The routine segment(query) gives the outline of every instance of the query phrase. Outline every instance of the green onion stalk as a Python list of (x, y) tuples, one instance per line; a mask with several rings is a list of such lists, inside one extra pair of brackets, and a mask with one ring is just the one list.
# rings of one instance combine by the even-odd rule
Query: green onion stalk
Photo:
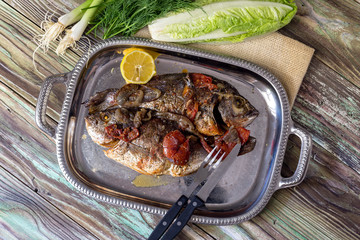
[(79, 21), (83, 16), (86, 11), (86, 8), (88, 8), (92, 2), (94, 0), (86, 0), (86, 1), (70, 12), (59, 17), (57, 22), (56, 23), (51, 21), (52, 20), (45, 19), (41, 24), (42, 27), (45, 31), (45, 33), (37, 36), (35, 39), (38, 43), (38, 48), (42, 48), (45, 53), (48, 51), (50, 43), (51, 42), (58, 38), (60, 34), (64, 31), (66, 27)]
[(88, 8), (81, 18), (71, 29), (66, 31), (66, 35), (65, 36), (60, 42), (56, 50), (57, 55), (64, 54), (67, 48), (76, 46), (76, 42), (80, 39), (88, 25), (97, 12), (99, 6), (105, 1), (101, 0), (93, 0)]

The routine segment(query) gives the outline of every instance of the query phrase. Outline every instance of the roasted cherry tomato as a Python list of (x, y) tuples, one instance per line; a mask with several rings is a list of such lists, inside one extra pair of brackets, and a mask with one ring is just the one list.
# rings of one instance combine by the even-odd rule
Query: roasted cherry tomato
[(210, 90), (216, 89), (217, 87), (218, 86), (212, 83), (212, 78), (203, 74), (197, 73), (191, 73), (190, 76), (191, 79), (194, 84), (195, 87), (200, 88), (207, 88)]
[[(215, 141), (214, 145), (217, 146), (218, 149), (220, 149), (224, 152), (226, 152), (226, 155), (233, 149), (236, 144), (236, 142), (230, 142), (223, 140), (226, 139), (226, 135), (230, 133), (229, 132), (228, 130), (224, 135), (215, 137)], [(250, 131), (242, 127), (237, 127), (236, 130), (240, 140), (242, 146), (243, 145), (248, 141), (250, 135)], [(205, 139), (200, 139), (200, 141), (205, 150), (210, 153), (213, 149), (213, 148), (209, 146)]]
[(186, 85), (184, 88), (183, 93), (184, 94), (182, 94), (186, 102), (185, 107), (186, 111), (186, 115), (192, 122), (195, 118), (196, 114), (198, 111), (199, 104), (198, 103), (195, 99), (195, 94), (194, 90), (190, 87)]
[(174, 164), (179, 165), (184, 165), (188, 162), (190, 154), (190, 150), (189, 139), (186, 139), (184, 135), (178, 130), (174, 130), (176, 131), (169, 132), (164, 138), (163, 143), (163, 152), (165, 156), (171, 160)]
[(139, 132), (137, 128), (129, 127), (128, 127), (124, 129), (119, 129), (117, 125), (115, 124), (105, 127), (105, 130), (108, 135), (114, 138), (116, 138), (122, 140), (126, 142), (129, 142), (135, 139), (139, 136)]
[(182, 144), (181, 144), (178, 150), (174, 156), (173, 154), (173, 158), (174, 164), (179, 165), (184, 165), (188, 162), (190, 155), (190, 150), (189, 139), (188, 139)]
[(250, 130), (248, 130), (242, 127), (236, 127), (236, 129), (238, 133), (239, 137), (241, 141), (242, 146), (243, 145), (248, 141), (250, 134)]

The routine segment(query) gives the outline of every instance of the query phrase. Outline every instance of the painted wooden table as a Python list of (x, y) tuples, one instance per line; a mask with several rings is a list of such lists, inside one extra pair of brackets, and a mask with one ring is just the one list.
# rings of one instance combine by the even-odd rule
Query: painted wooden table
[[(313, 47), (316, 51), (295, 102), (291, 114), (294, 121), (310, 132), (313, 138), (313, 150), (307, 175), (303, 183), (296, 187), (277, 191), (263, 211), (251, 220), (232, 226), (213, 226), (189, 223), (177, 238), (182, 239), (360, 239), (360, 59), (360, 0), (298, 0), (299, 11), (291, 23), (279, 32)], [(158, 216), (111, 205), (88, 197), (80, 193), (64, 179), (57, 163), (54, 140), (39, 130), (34, 121), (35, 107), (40, 87), (45, 77), (71, 70), (86, 48), (70, 51), (63, 57), (56, 56), (53, 44), (48, 54), (38, 53), (35, 59), (37, 72), (34, 68), (32, 56), (36, 46), (32, 39), (41, 32), (40, 25), (46, 14), (56, 12), (56, 16), (77, 6), (82, 1), (78, 0), (47, 1), (1, 0), (0, 6), (0, 239), (145, 239), (160, 219)], [(299, 141), (295, 138), (289, 138), (282, 175), (288, 176), (295, 167), (299, 151)], [(55, 124), (58, 120), (65, 89), (58, 85), (50, 97), (50, 108), (47, 113), (48, 120)], [(101, 40), (90, 36), (91, 43)]]

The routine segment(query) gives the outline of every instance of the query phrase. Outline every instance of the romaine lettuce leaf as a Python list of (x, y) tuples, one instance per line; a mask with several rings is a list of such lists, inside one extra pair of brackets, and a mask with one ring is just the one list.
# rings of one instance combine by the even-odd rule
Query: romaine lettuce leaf
[(187, 12), (179, 13), (154, 21), (149, 27), (152, 38), (159, 41), (180, 42), (217, 41), (229, 41), (236, 42), (244, 40), (246, 38), (266, 33), (275, 31), (289, 23), (296, 13), (297, 9), (296, 5), (290, 0), (245, 0), (230, 1), (208, 0), (198, 0), (197, 2), (203, 7)]

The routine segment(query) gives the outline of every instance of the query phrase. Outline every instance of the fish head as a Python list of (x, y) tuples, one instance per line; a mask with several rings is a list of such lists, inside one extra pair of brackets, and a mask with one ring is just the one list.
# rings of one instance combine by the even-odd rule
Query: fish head
[(107, 125), (109, 121), (105, 120), (106, 119), (102, 117), (108, 116), (103, 114), (103, 112), (92, 114), (91, 114), (86, 117), (85, 120), (86, 128), (89, 135), (94, 142), (102, 146), (108, 146), (115, 142), (115, 138), (111, 137), (106, 133), (105, 128)]
[(245, 127), (252, 123), (259, 113), (246, 99), (239, 95), (231, 94), (227, 94), (220, 97), (219, 103), (217, 107), (217, 111), (219, 112), (221, 117), (221, 121), (226, 124), (227, 127), (232, 127), (230, 126), (239, 127)]
[(94, 142), (102, 146), (107, 147), (111, 146), (117, 143), (119, 139), (116, 139), (108, 135), (106, 131), (106, 127), (115, 124), (120, 124), (124, 126), (129, 126), (134, 123), (132, 122), (134, 115), (126, 109), (120, 108), (115, 108), (117, 109), (112, 109), (104, 111), (93, 113), (88, 115), (85, 119), (86, 128), (88, 133)]
[(89, 99), (83, 103), (87, 108), (88, 106), (89, 112), (90, 114), (95, 113), (102, 111), (104, 111), (109, 108), (113, 107), (116, 103), (116, 98), (115, 100), (116, 94), (116, 89), (109, 89), (99, 92), (98, 92)]

